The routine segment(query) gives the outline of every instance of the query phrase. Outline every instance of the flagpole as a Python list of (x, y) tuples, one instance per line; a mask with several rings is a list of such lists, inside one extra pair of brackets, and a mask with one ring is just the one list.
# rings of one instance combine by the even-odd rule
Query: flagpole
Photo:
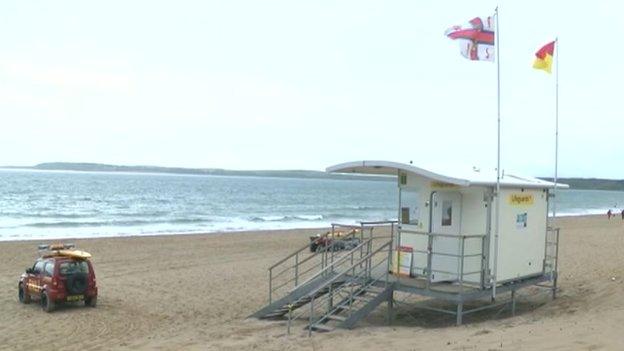
[(501, 196), (500, 191), (500, 179), (501, 169), (500, 165), (501, 157), (501, 138), (500, 101), (500, 47), (499, 24), (499, 20), (498, 5), (495, 10), (496, 22), (496, 30), (495, 34), (496, 50), (497, 74), (497, 166), (496, 195), (496, 207), (495, 230), (495, 243), (493, 265), (492, 292), (492, 300), (496, 299), (497, 271), (499, 240), (499, 228), (500, 206), (500, 200)]
[(556, 91), (555, 100), (555, 158), (554, 181), (554, 187), (553, 194), (554, 198), (553, 203), (553, 224), (556, 217), (556, 207), (557, 199), (556, 195), (557, 191), (558, 169), (558, 145), (559, 133), (558, 129), (559, 119), (559, 79), (559, 69), (558, 56), (559, 58), (558, 38), (555, 38), (555, 48), (554, 52), (556, 64), (555, 70), (556, 76), (555, 93)]
[[(554, 51), (556, 68), (555, 99), (555, 163), (554, 178), (553, 201), (553, 215), (552, 222), (554, 228), (556, 217), (557, 192), (558, 170), (558, 154), (559, 132), (558, 128), (559, 120), (559, 64), (558, 59), (559, 55), (558, 40), (558, 36), (555, 39), (555, 46)], [(557, 274), (556, 269), (557, 265), (553, 268), (555, 271), (553, 282), (553, 288), (552, 295), (554, 300), (556, 295), (557, 283)], [(559, 239), (557, 234), (557, 243)]]

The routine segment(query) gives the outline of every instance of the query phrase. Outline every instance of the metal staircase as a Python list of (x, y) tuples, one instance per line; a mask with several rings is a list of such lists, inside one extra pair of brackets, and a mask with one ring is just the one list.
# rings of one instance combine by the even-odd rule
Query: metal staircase
[(359, 232), (361, 242), (348, 252), (337, 252), (330, 246), (313, 253), (303, 253), (308, 246), (298, 250), (274, 265), (269, 270), (269, 304), (249, 317), (262, 319), (287, 319), (289, 333), (294, 320), (305, 320), (309, 335), (314, 331), (329, 331), (335, 327), (352, 328), (359, 320), (367, 315), (381, 303), (392, 299), (393, 285), (388, 281), (391, 258), (392, 236), (373, 238), (371, 228), (370, 237), (363, 239), (363, 230)]
[[(390, 256), (390, 250), (393, 240), (389, 240), (367, 254), (354, 263), (342, 272), (337, 274), (322, 285), (309, 293), (310, 299), (308, 308), (301, 309), (298, 313), (290, 317), (289, 322), (294, 318), (307, 318), (307, 328), (310, 334), (314, 331), (329, 331), (336, 327), (352, 329), (357, 322), (366, 316), (384, 301), (391, 301), (393, 293), (393, 285), (389, 282)], [(324, 289), (328, 291), (323, 294), (316, 293)], [(334, 282), (343, 282), (335, 286)]]
[[(304, 285), (301, 285), (294, 289), (287, 295), (270, 303), (250, 316), (251, 318), (268, 319), (278, 319), (283, 317), (290, 312), (310, 302), (312, 298), (321, 296), (329, 292), (330, 287), (324, 284), (335, 275), (322, 275), (317, 277), (316, 277)], [(341, 280), (333, 283), (333, 285), (338, 285), (342, 284)], [(320, 287), (324, 288), (316, 290)]]

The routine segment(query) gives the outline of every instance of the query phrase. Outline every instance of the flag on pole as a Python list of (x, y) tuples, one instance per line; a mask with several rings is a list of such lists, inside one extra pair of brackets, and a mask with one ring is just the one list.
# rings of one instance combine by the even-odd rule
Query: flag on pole
[(543, 70), (550, 74), (551, 72), (552, 65), (554, 53), (555, 41), (553, 41), (540, 48), (535, 54), (536, 58), (533, 65), (533, 68)]
[(495, 22), (493, 16), (484, 18), (476, 17), (464, 25), (458, 26), (454, 26), (446, 30), (445, 35), (451, 39), (459, 42), (461, 54), (466, 58), (470, 60), (494, 61), (495, 57)]

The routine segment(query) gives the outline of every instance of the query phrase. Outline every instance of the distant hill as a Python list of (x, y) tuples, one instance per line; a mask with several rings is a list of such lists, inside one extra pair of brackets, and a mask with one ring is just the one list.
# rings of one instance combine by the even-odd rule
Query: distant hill
[[(558, 178), (558, 182), (570, 185), (570, 189), (600, 190), (624, 191), (624, 180), (599, 179), (597, 178)], [(554, 178), (541, 178), (541, 179), (552, 182)]]
[(231, 170), (212, 168), (192, 168), (170, 167), (148, 166), (127, 166), (93, 163), (49, 162), (51, 163), (43, 163), (30, 167), (20, 167), (8, 166), (2, 168), (45, 170), (81, 171), (96, 172), (121, 172), (144, 173), (182, 174), (193, 175), (211, 175), (234, 176), (249, 176), (272, 177), (297, 178), (322, 179), (346, 179), (363, 180), (386, 181), (394, 181), (394, 177), (385, 176), (354, 175), (330, 173), (320, 171), (300, 170)]
[[(320, 171), (302, 170), (232, 170), (213, 168), (192, 168), (170, 167), (148, 166), (127, 166), (93, 163), (49, 162), (51, 163), (43, 163), (30, 167), (17, 167), (9, 166), (0, 168), (12, 168), (44, 170), (86, 171), (95, 172), (121, 172), (178, 174), (201, 175), (246, 176), (274, 177), (295, 178), (324, 179), (344, 179), (363, 180), (386, 181), (394, 181), (394, 176), (381, 176), (361, 175), (328, 173)], [(618, 180), (591, 178), (559, 178), (558, 182), (570, 185), (570, 189), (605, 190), (624, 191), (624, 180)], [(544, 177), (538, 178), (552, 182), (552, 178)]]

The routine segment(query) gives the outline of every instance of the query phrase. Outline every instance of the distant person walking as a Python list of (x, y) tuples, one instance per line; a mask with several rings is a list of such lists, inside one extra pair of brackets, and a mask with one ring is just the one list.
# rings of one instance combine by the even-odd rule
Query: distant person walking
[(624, 209), (622, 209), (621, 213), (621, 217), (623, 221), (624, 219)]
[(610, 221), (611, 215), (612, 217), (612, 212), (610, 208), (607, 213), (607, 216)]

